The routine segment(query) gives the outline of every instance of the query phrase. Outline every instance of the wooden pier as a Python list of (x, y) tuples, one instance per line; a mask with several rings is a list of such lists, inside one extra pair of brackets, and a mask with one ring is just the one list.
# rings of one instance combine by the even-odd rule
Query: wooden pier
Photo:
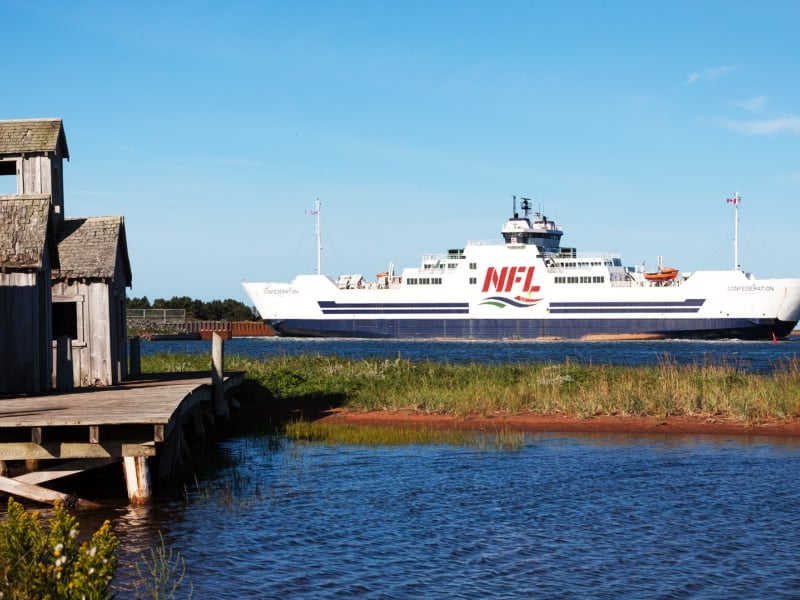
[[(213, 436), (218, 418), (225, 418), (236, 403), (233, 392), (244, 379), (244, 372), (228, 372), (222, 376), (213, 369), (211, 373), (184, 373), (141, 376), (115, 386), (82, 389), (67, 393), (56, 393), (0, 399), (0, 492), (47, 503), (61, 500), (78, 507), (92, 503), (43, 487), (46, 482), (116, 462), (122, 462), (130, 503), (146, 503), (151, 498), (150, 461), (156, 461), (159, 481), (171, 481), (188, 450), (187, 436), (199, 441)], [(27, 472), (11, 478), (7, 461), (24, 461), (29, 468)]]

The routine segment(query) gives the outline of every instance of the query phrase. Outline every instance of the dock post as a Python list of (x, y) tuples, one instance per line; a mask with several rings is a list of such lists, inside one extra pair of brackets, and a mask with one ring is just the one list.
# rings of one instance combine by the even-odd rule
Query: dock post
[(56, 347), (56, 390), (73, 390), (74, 384), (72, 348), (71, 340), (69, 336), (64, 335), (57, 338)]
[(224, 392), (224, 344), (221, 336), (215, 332), (212, 337), (212, 393), (214, 412), (215, 416), (229, 417), (229, 411)]
[(123, 457), (123, 466), (126, 484), (129, 500), (132, 504), (138, 505), (148, 503), (152, 495), (151, 480), (150, 473), (147, 461), (147, 457), (143, 456)]
[(134, 336), (130, 338), (130, 364), (129, 377), (139, 377), (141, 374), (141, 340), (140, 336)]

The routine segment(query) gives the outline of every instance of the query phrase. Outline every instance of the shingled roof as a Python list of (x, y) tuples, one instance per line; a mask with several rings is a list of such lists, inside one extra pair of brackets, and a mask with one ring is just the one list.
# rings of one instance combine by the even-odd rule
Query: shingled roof
[(43, 254), (47, 237), (51, 202), (50, 195), (32, 195), (0, 196), (0, 267), (15, 269), (41, 269), (43, 265)]
[(63, 157), (68, 159), (69, 155), (61, 118), (48, 118), (46, 119), (7, 120), (0, 120), (0, 155), (16, 155), (30, 153), (41, 153), (54, 152), (60, 148)]
[(125, 285), (129, 287), (132, 279), (127, 247), (123, 217), (119, 216), (103, 217), (66, 218), (58, 233), (58, 251), (60, 267), (54, 274), (54, 278), (64, 278), (68, 279), (89, 278), (110, 279), (114, 277), (118, 256), (122, 261), (126, 280)]

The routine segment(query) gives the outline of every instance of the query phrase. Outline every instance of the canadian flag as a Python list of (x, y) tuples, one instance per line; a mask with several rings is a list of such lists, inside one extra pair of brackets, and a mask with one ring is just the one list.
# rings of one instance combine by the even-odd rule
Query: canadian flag
[(738, 205), (740, 201), (740, 198), (737, 193), (733, 198), (727, 198), (726, 201), (729, 204)]

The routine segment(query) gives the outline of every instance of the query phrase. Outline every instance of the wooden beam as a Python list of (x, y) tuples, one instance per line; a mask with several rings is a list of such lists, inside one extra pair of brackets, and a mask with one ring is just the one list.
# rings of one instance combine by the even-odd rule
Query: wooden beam
[(16, 497), (20, 497), (46, 504), (53, 504), (58, 500), (62, 501), (66, 505), (72, 508), (82, 508), (99, 507), (100, 505), (76, 497), (71, 495), (54, 491), (43, 487), (22, 482), (6, 477), (0, 477), (0, 491)]
[(73, 442), (48, 442), (41, 445), (30, 442), (16, 442), (0, 443), (0, 460), (74, 459), (89, 458), (121, 458), (127, 456), (153, 456), (157, 453), (154, 443), (149, 441), (133, 442), (109, 441), (96, 444)]
[(119, 461), (119, 459), (111, 458), (97, 458), (72, 461), (50, 467), (46, 467), (38, 471), (24, 474), (14, 477), (15, 481), (36, 485), (77, 474), (90, 470), (112, 464)]

